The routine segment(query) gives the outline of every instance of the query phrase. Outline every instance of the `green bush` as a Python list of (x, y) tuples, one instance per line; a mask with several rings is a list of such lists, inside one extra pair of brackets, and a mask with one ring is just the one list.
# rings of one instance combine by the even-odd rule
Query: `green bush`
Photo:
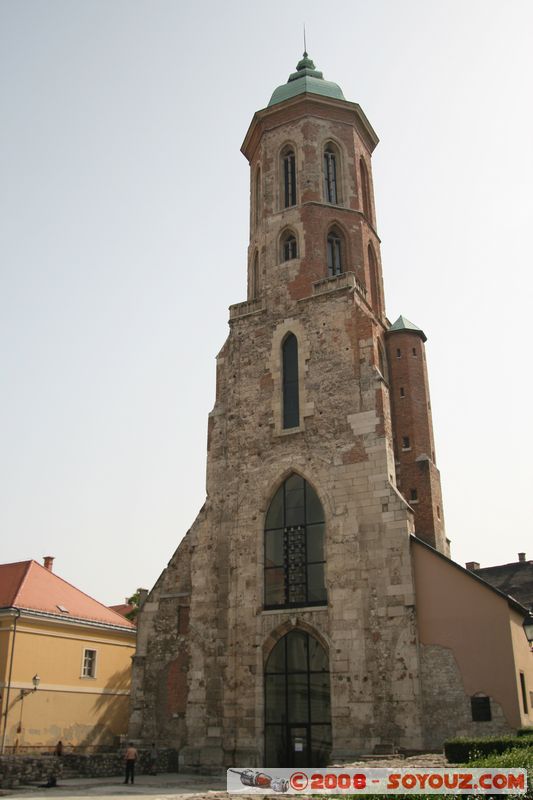
[[(528, 779), (528, 789), (526, 795), (492, 795), (488, 800), (526, 800), (533, 797), (533, 743), (528, 747), (519, 746), (498, 754), (494, 753), (477, 758), (469, 762), (468, 768), (493, 768), (497, 769), (506, 768), (514, 769), (523, 768), (527, 770)], [(437, 797), (444, 797), (448, 800), (480, 800), (481, 794), (472, 795), (460, 794), (433, 795), (416, 795), (416, 800), (433, 800)], [(328, 800), (355, 800), (362, 795), (334, 795)], [(384, 795), (365, 795), (363, 800), (386, 800)], [(387, 795), (388, 799), (406, 800), (406, 795)]]
[(533, 736), (533, 727), (524, 727), (526, 728), (519, 729), (516, 734), (518, 737), (527, 736)]
[(447, 759), (451, 763), (466, 763), (489, 754), (498, 754), (503, 753), (514, 748), (527, 748), (532, 746), (531, 739), (527, 736), (518, 737), (516, 736), (502, 736), (479, 739), (460, 738), (449, 740), (444, 744), (444, 752)]
[(523, 768), (527, 770), (527, 784), (528, 786), (526, 795), (506, 795), (502, 800), (510, 800), (510, 798), (519, 797), (524, 800), (524, 797), (529, 798), (533, 796), (533, 742), (530, 742), (529, 747), (515, 747), (500, 754), (493, 754), (476, 759), (469, 763), (469, 767), (476, 768)]

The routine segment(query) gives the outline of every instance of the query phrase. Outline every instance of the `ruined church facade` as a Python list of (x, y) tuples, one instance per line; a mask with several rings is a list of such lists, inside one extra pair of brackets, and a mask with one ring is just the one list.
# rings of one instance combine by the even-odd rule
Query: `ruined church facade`
[[(267, 108), (255, 113), (241, 149), (250, 163), (251, 202), (247, 300), (230, 307), (229, 336), (217, 358), (216, 400), (208, 424), (206, 503), (144, 603), (139, 617), (137, 654), (134, 659), (130, 737), (176, 748), (184, 768), (217, 769), (227, 765), (314, 766), (350, 758), (387, 743), (413, 751), (436, 745), (447, 733), (471, 732), (470, 689), (464, 686), (457, 658), (442, 661), (437, 650), (424, 661), (424, 644), (420, 640), (413, 540), (421, 550), (419, 559), (449, 559), (435, 454), (423, 332), (402, 316), (392, 326), (386, 316), (370, 157), (379, 140), (359, 105), (346, 101), (339, 86), (325, 80), (306, 53), (287, 83), (276, 89)], [(428, 719), (446, 699), (441, 680), (450, 685), (464, 723), (428, 728)], [(499, 702), (494, 702), (490, 731), (509, 727)]]

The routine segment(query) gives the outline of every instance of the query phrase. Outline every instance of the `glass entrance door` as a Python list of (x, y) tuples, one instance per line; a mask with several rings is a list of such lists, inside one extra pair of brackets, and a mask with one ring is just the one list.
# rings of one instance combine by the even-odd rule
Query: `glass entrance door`
[(277, 643), (271, 652), (265, 667), (265, 766), (292, 767), (319, 767), (327, 764), (331, 746), (330, 691), (328, 658), (324, 649), (317, 639), (302, 630), (295, 630), (290, 632)]
[(304, 767), (311, 766), (310, 761), (310, 757), (309, 726), (289, 726), (289, 738), (288, 736), (289, 751), (286, 758), (291, 762), (287, 766), (294, 767)]

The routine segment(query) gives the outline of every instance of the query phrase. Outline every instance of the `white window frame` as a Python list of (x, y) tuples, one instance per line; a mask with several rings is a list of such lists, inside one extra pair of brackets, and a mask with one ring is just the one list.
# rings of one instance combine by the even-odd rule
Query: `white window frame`
[[(86, 679), (95, 679), (97, 672), (97, 664), (98, 654), (96, 649), (87, 647), (83, 649), (81, 667), (81, 678)], [(92, 674), (86, 674), (86, 661), (87, 653), (93, 653), (94, 655), (92, 662)]]

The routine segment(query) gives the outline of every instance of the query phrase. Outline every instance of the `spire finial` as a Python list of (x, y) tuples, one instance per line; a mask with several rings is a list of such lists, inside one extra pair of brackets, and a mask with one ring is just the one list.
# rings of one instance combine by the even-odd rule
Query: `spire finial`
[(306, 44), (306, 32), (305, 23), (304, 21), (303, 28), (304, 50), (303, 57), (306, 58), (308, 57), (307, 49)]

